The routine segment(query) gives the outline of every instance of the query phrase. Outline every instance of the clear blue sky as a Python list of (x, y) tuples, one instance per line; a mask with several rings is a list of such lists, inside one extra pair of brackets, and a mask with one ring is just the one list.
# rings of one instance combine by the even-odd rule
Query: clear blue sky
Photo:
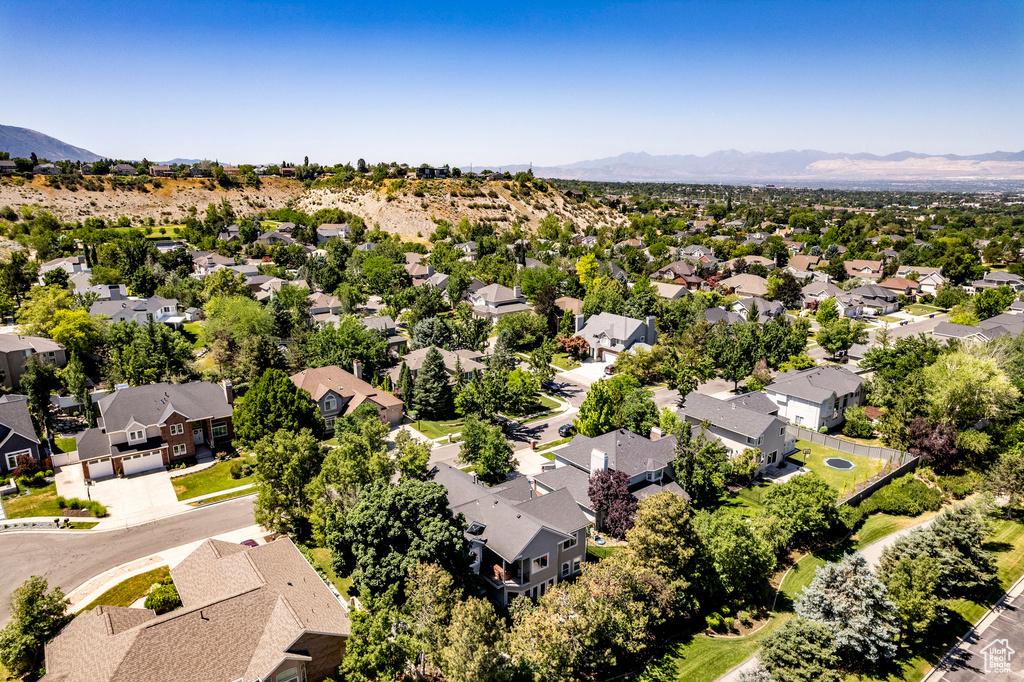
[(903, 150), (961, 154), (1024, 149), (1024, 1), (793, 0), (774, 2), (569, 2), (522, 0), (515, 2), (215, 2), (5, 0), (0, 6), (0, 77), (6, 101), (0, 123), (29, 127), (102, 154), (130, 158), (208, 157), (237, 162), (290, 161), (392, 161), (490, 165), (532, 162), (547, 166), (641, 150), (654, 154), (801, 149), (885, 153)]

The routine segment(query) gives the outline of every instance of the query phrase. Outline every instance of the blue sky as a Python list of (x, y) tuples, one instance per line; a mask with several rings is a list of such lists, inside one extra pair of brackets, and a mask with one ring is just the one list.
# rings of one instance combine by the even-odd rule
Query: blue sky
[(964, 154), (1024, 148), (1024, 3), (1016, 0), (986, 2), (793, 0), (773, 2), (387, 2), (146, 2), (81, 0), (5, 1), (0, 8), (0, 79), (7, 104), (0, 123), (32, 128), (102, 154), (130, 158), (210, 157), (236, 162), (310, 159), (326, 163), (357, 160), (464, 165), (527, 163), (553, 165), (641, 150), (655, 154), (705, 154), (716, 150), (775, 151), (790, 149), (885, 153), (903, 150)]

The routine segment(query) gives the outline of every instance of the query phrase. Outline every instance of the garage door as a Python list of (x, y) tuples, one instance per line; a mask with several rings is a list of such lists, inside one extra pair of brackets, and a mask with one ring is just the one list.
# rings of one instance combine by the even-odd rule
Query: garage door
[(161, 451), (123, 457), (121, 463), (124, 475), (129, 475), (164, 467)]
[(112, 460), (108, 458), (102, 461), (92, 461), (88, 463), (89, 473), (90, 479), (95, 479), (114, 476)]

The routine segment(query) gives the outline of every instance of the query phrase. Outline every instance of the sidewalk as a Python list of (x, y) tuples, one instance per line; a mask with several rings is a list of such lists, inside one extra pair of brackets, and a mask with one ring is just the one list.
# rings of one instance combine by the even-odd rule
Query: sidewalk
[[(173, 568), (206, 540), (201, 540), (165, 550), (127, 563), (109, 570), (95, 577), (67, 594), (71, 605), (70, 612), (76, 613), (108, 590), (126, 579), (164, 565)], [(219, 535), (212, 538), (232, 543), (239, 543), (250, 538), (260, 542), (263, 531), (255, 525)]]

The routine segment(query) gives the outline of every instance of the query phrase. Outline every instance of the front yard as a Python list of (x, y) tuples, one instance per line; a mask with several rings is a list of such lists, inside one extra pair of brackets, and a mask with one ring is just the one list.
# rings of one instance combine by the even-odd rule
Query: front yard
[(574, 369), (580, 366), (579, 362), (564, 352), (562, 353), (557, 353), (552, 357), (551, 364), (559, 368), (564, 371)]
[(57, 501), (56, 483), (52, 483), (46, 486), (36, 487), (30, 487), (18, 486), (22, 492), (28, 491), (29, 495), (13, 496), (4, 499), (3, 505), (8, 518), (46, 517), (60, 517), (63, 513)]
[(463, 424), (462, 420), (458, 418), (452, 418), (444, 420), (429, 420), (423, 419), (417, 420), (411, 423), (415, 428), (430, 439), (440, 438), (452, 434), (461, 432)]
[(251, 475), (237, 478), (231, 476), (231, 467), (236, 464), (243, 466), (247, 464), (246, 458), (236, 458), (230, 460), (219, 462), (204, 470), (191, 474), (172, 479), (175, 492), (179, 500), (185, 500), (238, 487), (255, 482)]
[[(797, 452), (789, 457), (788, 461), (799, 466), (803, 466), (819, 475), (830, 485), (841, 493), (852, 488), (855, 483), (860, 483), (878, 474), (888, 462), (884, 460), (847, 454), (837, 450), (798, 439), (796, 442)], [(844, 459), (854, 464), (854, 468), (845, 470), (835, 469), (824, 464), (825, 460), (830, 458)], [(811, 450), (804, 464), (804, 448)]]
[(132, 577), (125, 580), (106, 591), (85, 607), (83, 610), (90, 610), (100, 605), (111, 606), (129, 607), (139, 599), (148, 595), (152, 588), (170, 575), (168, 566), (163, 566)]

